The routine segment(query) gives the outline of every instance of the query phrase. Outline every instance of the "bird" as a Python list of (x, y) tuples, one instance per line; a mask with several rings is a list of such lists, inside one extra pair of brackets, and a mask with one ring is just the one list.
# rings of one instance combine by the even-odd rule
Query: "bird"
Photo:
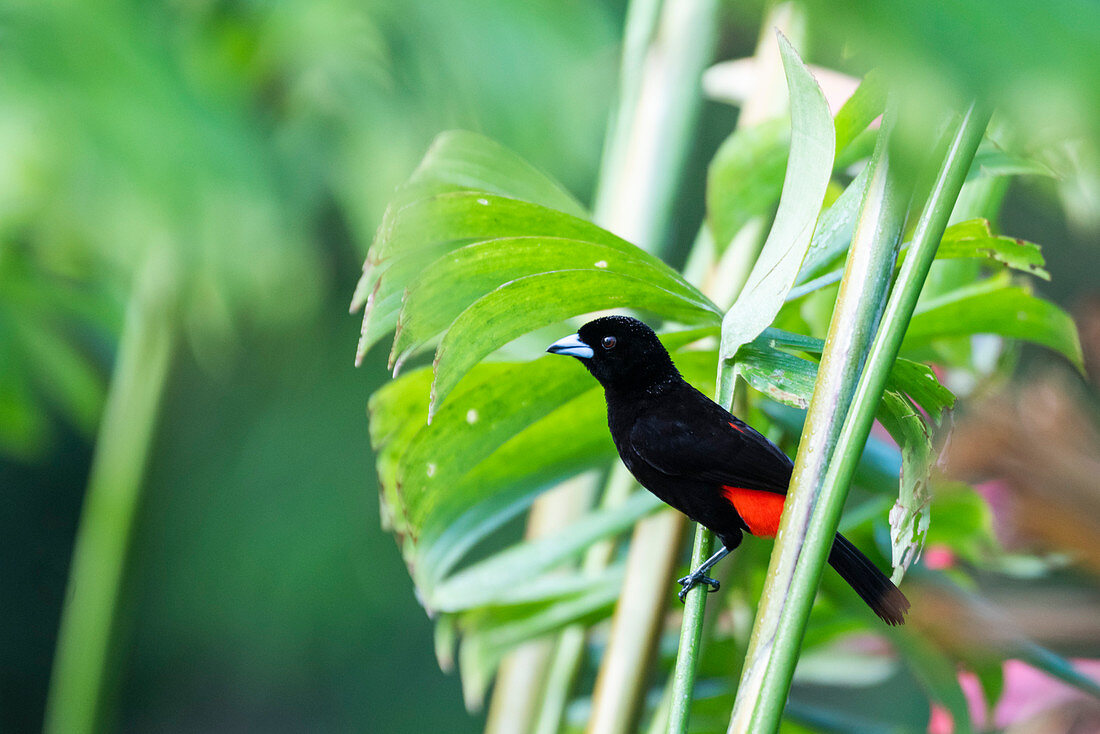
[[(680, 601), (696, 585), (705, 584), (708, 592), (718, 591), (719, 582), (707, 575), (712, 567), (741, 544), (744, 533), (774, 539), (793, 470), (792, 460), (771, 441), (684, 380), (655, 332), (643, 322), (627, 316), (605, 316), (586, 323), (575, 333), (549, 345), (547, 352), (577, 358), (604, 389), (609, 430), (622, 462), (640, 484), (663, 501), (714, 532), (723, 546), (690, 574), (678, 580)], [(890, 626), (901, 625), (911, 604), (901, 591), (859, 549), (837, 532), (827, 561), (879, 617)]]

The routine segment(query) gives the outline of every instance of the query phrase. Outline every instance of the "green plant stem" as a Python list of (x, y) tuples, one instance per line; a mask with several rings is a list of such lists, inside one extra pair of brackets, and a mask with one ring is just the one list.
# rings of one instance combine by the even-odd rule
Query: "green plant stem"
[(892, 111), (888, 109), (871, 162), (871, 173), (830, 326), (787, 497), (729, 727), (729, 733), (776, 731), (786, 698), (786, 688), (779, 694), (780, 685), (764, 690), (776, 675), (785, 675), (788, 688), (801, 640), (802, 625), (791, 628), (799, 633), (780, 646), (775, 636), (797, 616), (804, 622), (815, 594), (818, 578), (829, 547), (822, 545), (817, 561), (817, 576), (810, 574), (794, 587), (795, 566), (805, 552), (806, 532), (819, 502), (820, 492), (871, 341), (883, 309), (894, 266), (905, 213), (904, 201), (893, 181), (886, 152)]
[[(701, 101), (700, 75), (711, 59), (716, 40), (715, 19), (717, 4), (715, 0), (697, 0), (666, 4), (659, 0), (632, 0), (627, 13), (618, 100), (609, 124), (594, 207), (596, 223), (627, 236), (648, 251), (661, 250)], [(541, 734), (557, 732), (584, 654), (585, 629), (577, 624), (561, 632), (553, 653), (533, 728)], [(606, 712), (632, 710), (630, 688), (611, 686), (594, 699), (594, 710)], [(615, 500), (632, 485), (623, 467), (616, 465), (603, 492), (604, 503)], [(642, 643), (622, 637), (627, 626), (619, 626), (620, 635), (610, 641), (605, 661), (621, 660)], [(607, 564), (614, 546), (602, 543), (588, 553), (583, 567), (593, 571)], [(642, 528), (655, 527), (659, 522), (643, 523)], [(644, 630), (644, 626), (628, 628), (635, 631)]]
[(789, 688), (812, 600), (835, 532), (851, 478), (874, 419), (874, 414), (935, 254), (989, 118), (988, 114), (971, 108), (963, 117), (953, 138), (934, 186), (914, 232), (913, 244), (897, 278), (838, 437), (836, 448), (822, 482), (816, 509), (807, 524), (802, 547), (795, 563), (787, 596), (791, 600), (776, 628), (770, 649), (774, 651), (759, 686), (758, 703), (750, 720), (751, 731), (771, 731), (777, 729)]
[(138, 277), (128, 306), (116, 363), (98, 437), (78, 531), (60, 627), (43, 729), (48, 734), (83, 734), (97, 729), (104, 710), (105, 682), (112, 633), (133, 523), (140, 496), (142, 479), (152, 443), (158, 407), (168, 375), (176, 333), (171, 263), (163, 253), (153, 253)]
[[(789, 102), (780, 91), (785, 85), (785, 72), (774, 31), (777, 27), (801, 37), (804, 30), (803, 17), (791, 3), (779, 3), (771, 8), (764, 20), (755, 53), (758, 64), (758, 82), (754, 93), (746, 102), (738, 120), (739, 127), (757, 124), (779, 113)], [(676, 661), (671, 682), (672, 692), (668, 716), (668, 733), (683, 734), (687, 729), (704, 629), (706, 590), (700, 588), (687, 594)], [(716, 264), (718, 273), (708, 282), (706, 290), (719, 303), (728, 305), (749, 279), (762, 244), (763, 223), (758, 219), (746, 224), (734, 239), (723, 258)], [(732, 360), (722, 359), (719, 364), (716, 386), (716, 401), (732, 410), (737, 384), (735, 364)], [(713, 552), (714, 534), (702, 525), (696, 525), (690, 569), (698, 568)], [(715, 248), (706, 236), (697, 237), (696, 246), (706, 245), (709, 252), (716, 254)]]
[[(690, 591), (686, 597), (676, 661), (672, 681), (672, 694), (667, 731), (671, 734), (681, 734), (686, 731), (692, 702), (699, 654), (701, 646), (707, 590), (701, 586)], [(714, 534), (704, 526), (696, 525), (690, 568), (695, 569), (713, 553)], [(726, 406), (732, 405), (735, 381), (732, 377), (734, 368), (732, 363), (722, 360), (716, 393), (717, 403)]]
[[(576, 624), (568, 627), (559, 634), (542, 694), (540, 708), (532, 730), (537, 734), (555, 734), (559, 731), (567, 704), (581, 666), (588, 629), (582, 624)], [(601, 510), (620, 506), (630, 495), (635, 485), (632, 476), (621, 463), (616, 463), (608, 477), (600, 505)], [(605, 540), (590, 547), (586, 552), (582, 567), (585, 573), (594, 574), (607, 567), (614, 553), (615, 541)]]
[[(622, 91), (603, 165), (595, 205), (595, 221), (649, 252), (659, 253), (667, 248), (667, 232), (702, 101), (701, 75), (712, 59), (717, 39), (717, 0), (679, 0), (660, 4), (650, 0), (634, 0), (628, 13)], [(648, 43), (642, 53), (642, 41)]]
[[(596, 209), (596, 221), (650, 251), (659, 253), (667, 242), (666, 233), (702, 99), (701, 78), (704, 68), (711, 62), (716, 42), (717, 0), (682, 0), (662, 4), (658, 29), (645, 54), (645, 78), (637, 96), (630, 129), (623, 137), (628, 141), (611, 175), (603, 176)], [(662, 512), (640, 523), (632, 536), (622, 594), (614, 614), (611, 632), (594, 691), (589, 731), (598, 734), (626, 731), (635, 719), (645, 688), (646, 673), (661, 629), (661, 614), (667, 601), (667, 581), (675, 566), (675, 548), (682, 534), (683, 518)]]

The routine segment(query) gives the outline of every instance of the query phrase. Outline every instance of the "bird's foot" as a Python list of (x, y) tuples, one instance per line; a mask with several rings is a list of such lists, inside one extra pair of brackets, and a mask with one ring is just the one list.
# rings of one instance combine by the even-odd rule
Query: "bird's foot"
[(701, 583), (705, 585), (709, 594), (719, 590), (720, 586), (718, 581), (707, 576), (702, 571), (697, 571), (676, 581), (682, 586), (682, 590), (678, 594), (680, 601), (685, 603), (685, 598), (688, 592), (697, 585)]

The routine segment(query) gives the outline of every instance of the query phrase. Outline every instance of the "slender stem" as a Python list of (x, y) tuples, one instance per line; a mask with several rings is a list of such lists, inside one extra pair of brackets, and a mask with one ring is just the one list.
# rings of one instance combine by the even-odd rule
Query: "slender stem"
[[(668, 728), (669, 734), (681, 734), (686, 731), (693, 695), (699, 652), (701, 646), (706, 592), (705, 584), (690, 591), (686, 599), (672, 684), (672, 697)], [(700, 525), (696, 530), (690, 568), (695, 569), (711, 555), (714, 537), (713, 533)]]
[[(690, 591), (686, 598), (676, 662), (672, 682), (672, 696), (667, 731), (671, 734), (682, 734), (686, 731), (693, 697), (698, 658), (701, 645), (707, 590), (701, 585)], [(697, 524), (689, 569), (695, 569), (713, 553), (714, 534), (704, 526)], [(715, 398), (720, 405), (731, 406), (734, 393), (733, 364), (723, 360), (721, 364)]]
[[(806, 532), (819, 501), (821, 486), (840, 433), (873, 334), (883, 308), (896, 257), (905, 211), (904, 202), (893, 182), (885, 148), (893, 113), (888, 109), (871, 163), (872, 169), (829, 330), (788, 493), (730, 723), (729, 732), (760, 732), (776, 730), (787, 694), (765, 693), (764, 684), (774, 680), (776, 661), (791, 660), (791, 673), (801, 642), (801, 634), (781, 648), (775, 637), (792, 615), (806, 617), (815, 595), (817, 580), (794, 587), (795, 566), (805, 551)], [(825, 546), (819, 560), (824, 563)]]
[[(597, 221), (649, 251), (660, 251), (667, 240), (666, 234), (702, 97), (701, 78), (705, 66), (711, 62), (716, 40), (717, 0), (679, 0), (662, 5), (659, 28), (645, 54), (645, 77), (637, 101), (627, 145), (613, 174), (600, 181), (609, 188), (597, 207)], [(675, 551), (685, 525), (682, 516), (672, 513), (661, 513), (640, 523), (632, 537), (622, 593), (613, 617), (611, 633), (598, 676), (588, 731), (594, 734), (609, 734), (626, 731), (635, 720), (645, 688), (646, 673), (661, 629), (662, 614), (668, 595), (667, 581), (675, 567)]]
[[(650, 251), (661, 250), (701, 102), (701, 74), (711, 60), (716, 39), (717, 0), (695, 0), (666, 3), (661, 0), (632, 0), (627, 13), (618, 102), (610, 120), (595, 202), (595, 221)], [(637, 651), (656, 649), (642, 637), (657, 638), (652, 624), (615, 624), (601, 668), (600, 681), (629, 671), (640, 685), (598, 685), (593, 701), (594, 721), (614, 722), (635, 708), (644, 688), (640, 684), (648, 656), (636, 657)], [(583, 656), (585, 633), (581, 626), (564, 629), (554, 649), (536, 720), (532, 724), (540, 734), (557, 732)], [(673, 542), (681, 532), (674, 522), (656, 519), (642, 523), (634, 537), (639, 548)], [(617, 465), (603, 494), (606, 502), (629, 490), (633, 483), (624, 468)], [(636, 603), (653, 607), (657, 621), (663, 605), (658, 599), (650, 601), (641, 586), (630, 578), (630, 563), (623, 589), (634, 589)], [(584, 568), (596, 570), (608, 563), (613, 546), (601, 543), (587, 554)], [(636, 569), (635, 574), (653, 574), (652, 569)], [(648, 531), (650, 538), (637, 540)], [(635, 623), (647, 616), (638, 614)]]
[(82, 734), (96, 730), (103, 713), (110, 644), (135, 513), (139, 503), (142, 479), (150, 452), (158, 407), (168, 374), (175, 338), (174, 288), (171, 262), (161, 252), (152, 253), (136, 282), (129, 303), (115, 367), (100, 429), (75, 545), (67, 592), (62, 613), (43, 730), (49, 734)]
[[(761, 123), (780, 113), (789, 100), (779, 91), (785, 88), (783, 65), (774, 38), (774, 29), (778, 27), (797, 38), (802, 35), (804, 28), (803, 18), (792, 3), (775, 4), (765, 17), (755, 52), (759, 68), (756, 89), (744, 106), (738, 119), (738, 127), (745, 127)], [(677, 655), (671, 683), (672, 694), (668, 718), (668, 734), (682, 734), (687, 731), (704, 628), (706, 596), (705, 588), (687, 593)], [(706, 290), (718, 303), (729, 304), (746, 283), (762, 244), (763, 223), (758, 219), (747, 223), (737, 235), (718, 264), (717, 271), (706, 283)], [(718, 403), (732, 409), (736, 393), (737, 381), (733, 361), (720, 360), (716, 383), (716, 399)], [(695, 569), (709, 557), (713, 550), (714, 534), (702, 525), (696, 525), (690, 569)], [(716, 248), (704, 237), (699, 237), (696, 244), (702, 240), (713, 253)]]

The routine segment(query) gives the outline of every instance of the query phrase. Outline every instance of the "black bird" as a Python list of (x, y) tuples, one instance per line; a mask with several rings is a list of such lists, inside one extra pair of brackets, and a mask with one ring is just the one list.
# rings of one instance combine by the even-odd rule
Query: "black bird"
[[(710, 568), (741, 543), (744, 531), (759, 537), (775, 537), (793, 466), (791, 460), (764, 436), (684, 381), (654, 331), (639, 320), (622, 316), (608, 316), (589, 322), (575, 334), (553, 343), (546, 351), (578, 358), (604, 388), (610, 431), (621, 459), (639, 483), (665, 502), (713, 531), (724, 546), (691, 574), (679, 580), (681, 602), (690, 589), (701, 582), (716, 592), (719, 583), (706, 575)], [(891, 625), (901, 625), (910, 604), (900, 590), (867, 558), (838, 532), (829, 555), (829, 563), (883, 621)]]

